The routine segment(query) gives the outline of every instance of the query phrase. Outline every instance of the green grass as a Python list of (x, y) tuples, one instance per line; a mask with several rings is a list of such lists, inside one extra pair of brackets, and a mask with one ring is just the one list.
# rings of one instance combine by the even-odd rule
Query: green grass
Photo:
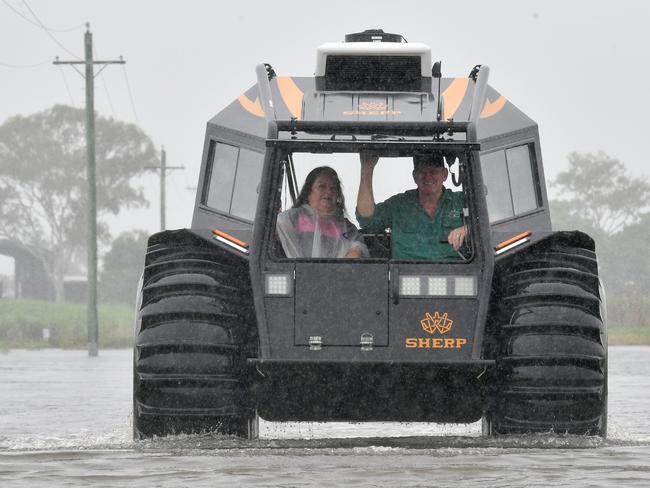
[[(81, 304), (59, 304), (50, 302), (30, 300), (5, 300), (0, 300), (0, 348), (38, 348), (45, 347), (68, 348), (86, 348), (88, 340), (86, 320), (86, 306)], [(124, 305), (100, 305), (99, 310), (99, 347), (110, 348), (131, 347), (133, 340), (133, 309)], [(49, 329), (50, 336), (48, 340), (43, 339), (43, 329)]]
[[(50, 302), (27, 300), (12, 300), (2, 299), (0, 303), (0, 349), (53, 347), (60, 348), (75, 348), (86, 349), (87, 343), (86, 306), (81, 304), (58, 304)], [(609, 345), (650, 345), (650, 326), (647, 322), (645, 311), (624, 302), (614, 302), (614, 307), (610, 308)], [(101, 305), (99, 309), (99, 348), (130, 348), (133, 343), (133, 323), (134, 313), (130, 306), (123, 305)], [(639, 326), (627, 325), (640, 314), (645, 316)], [(43, 340), (43, 329), (49, 329), (50, 335), (48, 340)], [(647, 301), (642, 304), (647, 307)]]
[(607, 296), (608, 338), (610, 345), (650, 345), (650, 299), (646, 296), (640, 293), (631, 293)]
[(618, 327), (610, 327), (608, 330), (608, 339), (609, 345), (650, 345), (650, 327), (631, 327), (622, 326)]

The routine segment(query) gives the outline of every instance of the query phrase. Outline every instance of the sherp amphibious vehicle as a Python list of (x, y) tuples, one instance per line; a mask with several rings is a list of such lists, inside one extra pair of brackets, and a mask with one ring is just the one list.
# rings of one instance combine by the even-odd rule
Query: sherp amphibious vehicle
[[(440, 62), (432, 65), (430, 48), (376, 29), (346, 36), (346, 41), (319, 46), (314, 77), (280, 76), (269, 64), (256, 67), (257, 83), (208, 122), (192, 226), (186, 229), (157, 233), (149, 239), (136, 320), (134, 356), (134, 433), (137, 438), (202, 430), (255, 438), (259, 417), (273, 421), (375, 421), (482, 422), (486, 435), (537, 432), (606, 435), (607, 375), (607, 341), (604, 303), (593, 239), (580, 232), (552, 231), (537, 124), (488, 83), (489, 68), (475, 65), (468, 77), (442, 78)], [(392, 259), (390, 231), (363, 234), (370, 256), (356, 259), (288, 258), (277, 236), (277, 214), (293, 205), (304, 175), (314, 165), (331, 164), (350, 188), (359, 174), (359, 153), (381, 156), (374, 182), (378, 199), (410, 188), (413, 155), (443, 154), (451, 173), (445, 187), (464, 194), (462, 217), (468, 234), (462, 257), (437, 261)]]

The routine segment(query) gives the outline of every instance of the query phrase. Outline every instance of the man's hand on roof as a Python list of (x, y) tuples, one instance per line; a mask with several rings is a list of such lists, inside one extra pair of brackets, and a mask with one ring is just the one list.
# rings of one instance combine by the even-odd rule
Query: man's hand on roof
[(379, 156), (366, 153), (361, 152), (363, 153), (360, 153), (360, 159), (362, 167), (375, 168), (373, 167), (377, 164), (379, 157)]

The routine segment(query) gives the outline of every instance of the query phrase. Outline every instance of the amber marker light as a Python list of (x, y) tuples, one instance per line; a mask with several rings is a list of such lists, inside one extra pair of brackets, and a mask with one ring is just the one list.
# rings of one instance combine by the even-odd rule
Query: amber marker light
[(530, 241), (531, 231), (526, 231), (498, 244), (495, 248), (495, 254), (499, 255), (515, 247)]
[(224, 232), (217, 229), (212, 229), (213, 236), (216, 240), (245, 254), (249, 254), (249, 247), (248, 243), (244, 242), (229, 234)]

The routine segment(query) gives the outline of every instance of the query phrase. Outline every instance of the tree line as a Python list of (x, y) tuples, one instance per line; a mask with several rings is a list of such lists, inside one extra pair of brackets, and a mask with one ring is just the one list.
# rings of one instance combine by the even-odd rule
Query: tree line
[(591, 153), (573, 153), (568, 156), (568, 167), (552, 181), (551, 187), (558, 196), (550, 201), (553, 228), (559, 230), (580, 230), (595, 238), (600, 275), (604, 284), (609, 304), (610, 325), (615, 326), (622, 321), (629, 325), (650, 325), (650, 258), (646, 247), (650, 239), (650, 185), (645, 177), (632, 177), (622, 162), (603, 152)]
[[(4, 122), (0, 129), (0, 237), (19, 242), (38, 257), (53, 288), (55, 301), (64, 301), (64, 276), (84, 268), (87, 229), (86, 220), (87, 195), (86, 172), (85, 110), (57, 104), (50, 109), (28, 116), (17, 115)], [(108, 214), (116, 215), (125, 209), (148, 205), (143, 188), (136, 185), (136, 176), (141, 174), (146, 166), (159, 163), (153, 141), (137, 126), (101, 116), (96, 116), (96, 153), (98, 238), (100, 242), (110, 242), (111, 238), (105, 219)]]

